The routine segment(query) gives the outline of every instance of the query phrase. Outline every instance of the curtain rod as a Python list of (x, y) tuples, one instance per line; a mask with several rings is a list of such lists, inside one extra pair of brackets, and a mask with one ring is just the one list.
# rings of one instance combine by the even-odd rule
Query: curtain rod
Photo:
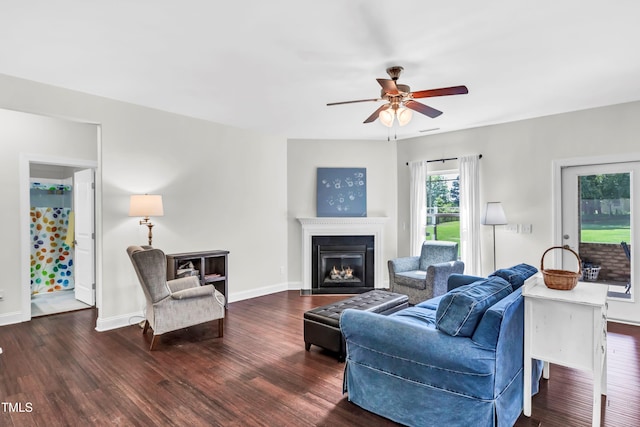
[[(443, 162), (453, 160), (458, 160), (458, 157), (453, 157), (451, 158), (446, 158), (431, 160), (425, 160), (424, 162), (428, 163), (439, 162)], [(480, 159), (483, 157), (482, 154), (479, 154), (478, 157)], [(406, 165), (409, 165), (409, 162), (406, 162)]]

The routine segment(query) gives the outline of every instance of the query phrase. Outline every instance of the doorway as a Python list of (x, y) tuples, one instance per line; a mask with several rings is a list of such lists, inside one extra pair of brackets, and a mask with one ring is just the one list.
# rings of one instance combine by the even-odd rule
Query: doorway
[(94, 179), (97, 162), (89, 160), (54, 158), (24, 155), (22, 160), (21, 187), (22, 198), (21, 215), (29, 221), (22, 231), (22, 238), (25, 243), (23, 258), (23, 320), (27, 321), (35, 317), (92, 307), (96, 305), (95, 267), (96, 263), (95, 248), (95, 205), (96, 201)]
[(71, 167), (54, 164), (43, 164), (31, 162), (30, 168), (30, 253), (31, 316), (35, 317), (93, 307), (95, 303), (94, 277), (95, 261), (93, 245), (94, 215), (94, 172), (92, 168)]
[[(640, 210), (638, 203), (639, 197), (634, 197), (634, 189), (640, 188), (640, 162), (618, 162), (616, 163), (580, 165), (561, 167), (561, 240), (563, 245), (568, 245), (580, 255), (582, 263), (579, 267), (582, 274), (582, 281), (600, 283), (608, 286), (609, 298), (629, 302), (634, 301), (634, 290), (635, 264), (632, 256), (637, 226), (634, 222), (634, 218)], [(576, 265), (575, 255), (563, 250), (561, 264), (563, 269), (575, 271)]]

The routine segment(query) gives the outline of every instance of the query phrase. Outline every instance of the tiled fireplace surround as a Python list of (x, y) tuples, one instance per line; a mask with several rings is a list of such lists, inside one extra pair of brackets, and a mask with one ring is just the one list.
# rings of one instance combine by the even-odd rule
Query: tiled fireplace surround
[(302, 227), (302, 281), (301, 294), (309, 296), (312, 292), (312, 236), (374, 236), (374, 288), (384, 288), (384, 265), (383, 259), (384, 237), (384, 225), (389, 218), (383, 217), (310, 217), (306, 218), (297, 218)]

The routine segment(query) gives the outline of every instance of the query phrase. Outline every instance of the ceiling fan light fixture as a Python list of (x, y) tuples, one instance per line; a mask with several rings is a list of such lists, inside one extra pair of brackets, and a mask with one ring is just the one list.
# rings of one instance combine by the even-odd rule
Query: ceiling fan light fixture
[(393, 125), (393, 121), (395, 116), (395, 114), (394, 110), (390, 107), (387, 109), (385, 109), (380, 112), (378, 116), (382, 124), (388, 127), (390, 127)]
[(403, 126), (407, 124), (411, 121), (412, 117), (412, 110), (404, 107), (400, 107), (397, 111), (396, 113), (398, 121), (400, 126)]
[(388, 127), (392, 127), (396, 118), (400, 127), (410, 123), (414, 111), (431, 118), (439, 117), (443, 112), (423, 103), (416, 101), (416, 99), (465, 94), (469, 93), (468, 88), (463, 85), (416, 91), (412, 92), (409, 85), (397, 83), (398, 79), (403, 69), (400, 65), (387, 68), (390, 79), (377, 78), (376, 80), (381, 87), (380, 94), (378, 98), (328, 103), (328, 106), (353, 103), (385, 101), (387, 103), (380, 106), (365, 119), (363, 123), (371, 123), (379, 119), (382, 124)]

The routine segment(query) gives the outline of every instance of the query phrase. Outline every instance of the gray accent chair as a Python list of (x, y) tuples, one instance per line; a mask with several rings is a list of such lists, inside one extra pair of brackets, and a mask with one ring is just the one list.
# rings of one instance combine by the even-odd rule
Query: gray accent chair
[(154, 349), (157, 337), (167, 332), (173, 331), (218, 319), (218, 336), (222, 338), (223, 332), (225, 309), (225, 297), (210, 284), (202, 286), (197, 277), (191, 276), (167, 281), (166, 277), (167, 271), (166, 257), (163, 251), (149, 246), (128, 246), (127, 251), (138, 277), (146, 299), (145, 322), (143, 330), (143, 335), (147, 333), (149, 326), (154, 331), (150, 346), (150, 351)]
[(426, 300), (447, 293), (447, 278), (452, 274), (462, 274), (464, 270), (464, 263), (458, 260), (458, 246), (457, 242), (439, 241), (425, 241), (422, 246), (421, 255), (393, 259), (388, 261), (389, 277), (390, 288), (392, 292), (404, 294), (409, 297), (409, 303), (414, 305)]

